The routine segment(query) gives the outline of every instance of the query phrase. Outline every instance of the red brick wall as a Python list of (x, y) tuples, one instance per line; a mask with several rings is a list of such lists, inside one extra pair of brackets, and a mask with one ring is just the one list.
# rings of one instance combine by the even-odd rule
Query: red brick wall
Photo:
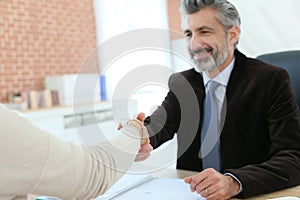
[(92, 49), (96, 47), (96, 37), (93, 0), (0, 0), (0, 102), (7, 102), (9, 93), (23, 91), (44, 89), (44, 76), (51, 75), (57, 75), (75, 73), (77, 72), (81, 64), (88, 55)]
[(171, 38), (174, 39), (184, 36), (182, 34), (181, 23), (181, 19), (179, 9), (180, 0), (168, 0), (168, 8), (169, 26), (170, 30), (175, 31), (181, 33), (179, 34), (173, 34), (172, 33)]
[[(64, 74), (77, 73), (80, 66), (92, 49), (96, 47), (96, 38), (95, 23), (93, 5), (93, 0), (0, 0), (0, 102), (7, 102), (9, 94), (13, 92), (44, 89), (44, 76), (51, 75), (60, 75)], [(169, 29), (181, 32), (180, 15), (178, 9), (180, 0), (168, 0)], [(175, 38), (179, 35), (173, 36)]]

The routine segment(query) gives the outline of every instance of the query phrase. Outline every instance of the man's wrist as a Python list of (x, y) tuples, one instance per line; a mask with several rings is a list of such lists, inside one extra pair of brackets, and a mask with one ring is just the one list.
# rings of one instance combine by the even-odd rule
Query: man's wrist
[(224, 175), (229, 177), (230, 179), (231, 184), (229, 185), (232, 185), (233, 196), (235, 196), (239, 194), (243, 191), (243, 189), (242, 185), (240, 181), (237, 177), (230, 173), (225, 173)]

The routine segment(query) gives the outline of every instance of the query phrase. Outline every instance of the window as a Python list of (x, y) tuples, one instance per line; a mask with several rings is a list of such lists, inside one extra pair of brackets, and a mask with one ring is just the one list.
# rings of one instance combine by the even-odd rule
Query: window
[[(136, 100), (138, 104), (138, 112), (142, 111), (149, 115), (154, 106), (160, 104), (165, 96), (167, 91), (167, 82), (171, 72), (171, 56), (169, 51), (170, 45), (168, 34), (163, 34), (163, 38), (158, 38), (163, 48), (152, 48), (140, 46), (121, 51), (119, 55), (117, 51), (130, 43), (130, 41), (118, 40), (124, 35), (132, 31), (150, 28), (154, 28), (155, 32), (160, 29), (166, 33), (168, 28), (167, 9), (167, 0), (94, 0), (94, 4), (95, 10), (99, 56), (100, 70), (106, 81), (106, 95), (109, 100), (113, 100), (113, 98), (130, 98), (130, 100)], [(151, 72), (146, 74), (138, 70), (148, 66), (151, 68), (153, 66), (157, 67), (161, 66), (160, 70)], [(131, 83), (135, 84), (130, 87), (126, 87), (130, 94), (115, 94), (120, 88)], [(149, 34), (139, 35), (139, 38), (129, 38), (133, 40), (147, 41), (151, 36), (151, 29)], [(148, 80), (137, 80), (136, 85), (132, 79), (143, 79), (146, 75)], [(156, 81), (158, 76), (160, 77), (159, 82), (151, 81), (151, 75)], [(133, 77), (128, 83), (128, 77)], [(117, 55), (110, 56), (115, 53)]]

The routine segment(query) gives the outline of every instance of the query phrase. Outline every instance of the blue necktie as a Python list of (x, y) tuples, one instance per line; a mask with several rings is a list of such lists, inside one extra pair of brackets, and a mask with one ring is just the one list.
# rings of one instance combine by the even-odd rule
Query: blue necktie
[(204, 113), (203, 123), (201, 131), (201, 155), (202, 159), (203, 169), (209, 168), (213, 168), (217, 171), (220, 171), (220, 163), (219, 140), (220, 132), (218, 116), (219, 115), (218, 111), (216, 98), (215, 91), (219, 84), (212, 80), (208, 82), (208, 87), (205, 100)]

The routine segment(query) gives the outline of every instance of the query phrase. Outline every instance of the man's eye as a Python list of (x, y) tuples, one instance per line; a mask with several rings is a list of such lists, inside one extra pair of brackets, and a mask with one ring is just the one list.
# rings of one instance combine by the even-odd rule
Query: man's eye
[(201, 31), (200, 33), (204, 35), (206, 34), (210, 34), (210, 31)]
[(193, 35), (190, 33), (185, 33), (185, 37), (188, 38), (189, 38)]

